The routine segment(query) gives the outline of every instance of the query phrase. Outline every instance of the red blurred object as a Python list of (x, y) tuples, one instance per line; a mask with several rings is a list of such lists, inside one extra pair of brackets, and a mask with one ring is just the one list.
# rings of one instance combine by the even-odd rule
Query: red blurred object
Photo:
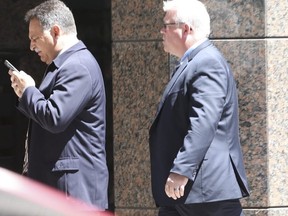
[(0, 216), (70, 216), (112, 216), (112, 214), (107, 212), (100, 211), (96, 208), (88, 205), (78, 200), (71, 197), (67, 198), (64, 193), (32, 180), (25, 177), (2, 168), (0, 168)]

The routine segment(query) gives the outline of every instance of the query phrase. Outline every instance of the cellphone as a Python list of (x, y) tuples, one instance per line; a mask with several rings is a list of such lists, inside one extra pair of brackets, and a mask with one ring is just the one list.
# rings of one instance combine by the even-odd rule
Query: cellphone
[(7, 60), (5, 60), (4, 63), (8, 68), (14, 71), (18, 72), (20, 71), (15, 68), (17, 67), (15, 67)]

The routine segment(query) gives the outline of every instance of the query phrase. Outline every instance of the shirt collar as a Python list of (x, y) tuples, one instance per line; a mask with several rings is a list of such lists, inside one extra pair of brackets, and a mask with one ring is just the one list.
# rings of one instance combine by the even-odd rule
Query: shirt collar
[(198, 41), (185, 52), (180, 61), (181, 64), (185, 59), (186, 58), (190, 55), (189, 54), (201, 44), (205, 41), (209, 39), (207, 38), (203, 38), (205, 39), (202, 39)]
[(79, 40), (75, 41), (74, 42), (69, 44), (69, 45), (65, 47), (59, 52), (58, 57), (60, 55), (73, 46), (79, 42)]

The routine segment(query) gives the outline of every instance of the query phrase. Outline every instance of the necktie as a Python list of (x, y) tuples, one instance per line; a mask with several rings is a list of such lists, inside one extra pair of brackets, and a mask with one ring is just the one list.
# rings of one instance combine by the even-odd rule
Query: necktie
[(29, 128), (29, 126), (26, 134), (25, 145), (25, 152), (23, 164), (23, 169), (22, 174), (26, 176), (28, 172), (28, 140)]

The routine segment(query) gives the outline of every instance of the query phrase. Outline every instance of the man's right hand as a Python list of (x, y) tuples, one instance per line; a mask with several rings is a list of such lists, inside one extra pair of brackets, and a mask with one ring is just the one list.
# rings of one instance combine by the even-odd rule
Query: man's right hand
[(8, 72), (11, 77), (10, 76), (11, 84), (12, 88), (13, 88), (16, 95), (20, 98), (21, 98), (23, 94), (26, 89), (27, 88), (31, 86), (35, 86), (35, 82), (33, 78), (29, 75), (27, 74), (23, 71), (18, 72), (10, 70)]

